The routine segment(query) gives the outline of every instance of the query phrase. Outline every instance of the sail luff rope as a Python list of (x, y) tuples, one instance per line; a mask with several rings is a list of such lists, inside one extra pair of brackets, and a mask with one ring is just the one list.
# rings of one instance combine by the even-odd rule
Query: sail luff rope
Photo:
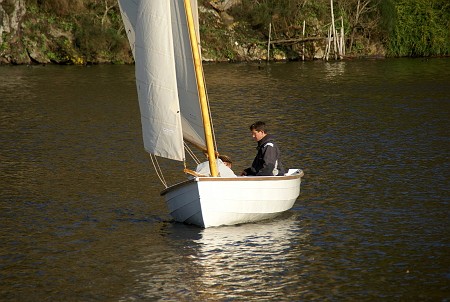
[(165, 187), (166, 188), (168, 188), (167, 183), (164, 178), (163, 174), (156, 157), (155, 155), (149, 154), (154, 168), (157, 175), (161, 182)]

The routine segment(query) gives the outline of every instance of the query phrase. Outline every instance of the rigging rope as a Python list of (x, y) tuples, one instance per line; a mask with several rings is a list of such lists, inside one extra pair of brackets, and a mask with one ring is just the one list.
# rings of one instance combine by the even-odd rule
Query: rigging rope
[[(192, 150), (186, 143), (187, 142), (184, 142), (184, 146), (187, 152), (195, 162), (198, 165), (200, 162), (196, 155), (195, 154)], [(186, 167), (186, 162), (185, 165)]]
[(155, 155), (151, 154), (149, 154), (152, 161), (152, 163), (157, 175), (161, 182), (165, 187), (166, 188), (168, 187), (163, 175), (161, 168), (159, 165), (159, 164)]
[[(149, 155), (153, 166), (158, 177), (160, 181), (164, 186), (165, 188), (169, 188), (163, 174), (162, 170), (157, 160), (157, 159), (156, 155), (150, 154)], [(200, 162), (198, 158), (189, 146), (184, 141), (184, 146), (187, 152), (195, 162), (197, 165), (201, 163)], [(184, 161), (185, 170), (186, 168), (186, 161)]]

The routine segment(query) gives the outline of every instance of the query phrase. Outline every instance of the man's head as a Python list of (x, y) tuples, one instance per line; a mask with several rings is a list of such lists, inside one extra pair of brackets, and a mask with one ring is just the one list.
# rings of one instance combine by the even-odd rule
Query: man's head
[(267, 130), (265, 122), (259, 121), (258, 121), (250, 125), (250, 130), (255, 141), (259, 141), (267, 135)]

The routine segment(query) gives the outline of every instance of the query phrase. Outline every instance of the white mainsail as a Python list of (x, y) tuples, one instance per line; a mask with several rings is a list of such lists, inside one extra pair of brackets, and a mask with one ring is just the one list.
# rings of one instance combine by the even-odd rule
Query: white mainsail
[[(129, 41), (133, 52), (136, 68), (136, 77), (144, 143), (144, 148), (150, 153), (167, 158), (181, 161), (185, 159), (183, 139), (205, 148), (204, 134), (191, 49), (186, 23), (184, 5), (182, 0), (157, 1), (139, 0), (119, 0), (119, 5)], [(198, 24), (197, 5), (194, 0), (193, 9), (197, 27), (197, 37), (198, 35)]]

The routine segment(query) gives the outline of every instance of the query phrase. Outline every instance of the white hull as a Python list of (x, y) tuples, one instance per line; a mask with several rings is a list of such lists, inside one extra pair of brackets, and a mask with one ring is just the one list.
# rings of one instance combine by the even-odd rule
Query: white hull
[(206, 177), (196, 178), (170, 187), (161, 193), (165, 197), (171, 215), (176, 221), (196, 225), (204, 228), (225, 225), (232, 225), (258, 221), (272, 218), (291, 208), (299, 195), (301, 179), (303, 173), (300, 169), (298, 174), (287, 176), (265, 177), (242, 177), (232, 178)]

